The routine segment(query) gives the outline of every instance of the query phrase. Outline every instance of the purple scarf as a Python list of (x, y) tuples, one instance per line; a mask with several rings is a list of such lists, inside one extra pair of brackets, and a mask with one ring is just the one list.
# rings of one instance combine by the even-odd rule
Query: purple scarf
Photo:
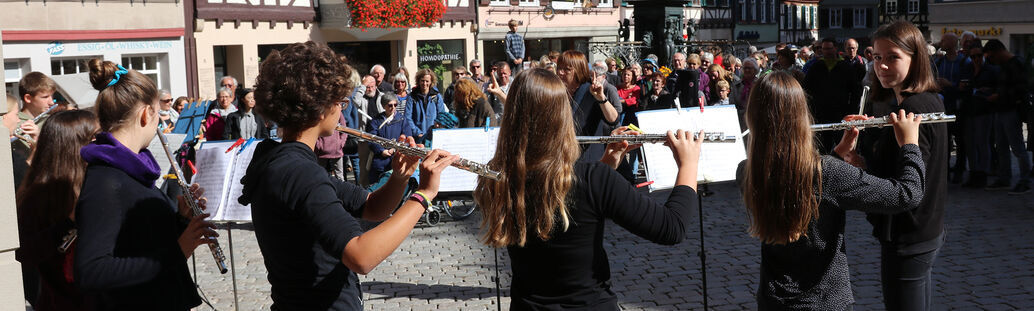
[(151, 153), (147, 149), (143, 149), (138, 153), (133, 152), (116, 139), (108, 132), (101, 132), (96, 135), (96, 140), (80, 150), (80, 154), (87, 163), (91, 165), (96, 164), (106, 164), (121, 170), (145, 186), (152, 187), (155, 185), (155, 181), (160, 177), (160, 168), (157, 162)]

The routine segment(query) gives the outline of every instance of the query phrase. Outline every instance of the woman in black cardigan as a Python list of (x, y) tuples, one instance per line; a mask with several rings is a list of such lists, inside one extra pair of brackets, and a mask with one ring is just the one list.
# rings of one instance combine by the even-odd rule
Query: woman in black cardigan
[[(930, 310), (933, 285), (931, 275), (933, 264), (944, 239), (944, 208), (947, 197), (947, 171), (949, 156), (949, 145), (947, 127), (944, 123), (920, 126), (919, 145), (926, 170), (925, 197), (917, 208), (893, 215), (868, 214), (867, 219), (873, 226), (873, 234), (882, 245), (881, 276), (886, 310)], [(909, 22), (900, 21), (880, 27), (873, 35), (874, 49), (874, 72), (878, 79), (878, 85), (873, 85), (869, 115), (882, 116), (901, 109), (911, 113), (925, 113), (942, 112), (946, 109), (938, 95), (924, 38), (920, 31)], [(860, 146), (866, 171), (878, 177), (888, 178), (898, 170), (896, 156), (900, 151), (891, 128), (866, 130)], [(844, 157), (859, 158), (852, 152), (836, 151)], [(861, 166), (863, 161), (854, 161)]]
[[(187, 310), (200, 304), (200, 299), (190, 277), (186, 261), (196, 247), (209, 241), (205, 236), (217, 236), (212, 224), (204, 221), (205, 215), (188, 218), (190, 211), (184, 203), (179, 204), (179, 214), (171, 201), (154, 186), (160, 174), (158, 163), (146, 148), (153, 139), (160, 121), (158, 111), (158, 93), (153, 81), (136, 71), (127, 70), (111, 62), (94, 59), (89, 62), (91, 84), (98, 90), (97, 111), (102, 131), (94, 142), (82, 148), (80, 153), (88, 165), (76, 208), (75, 218), (79, 227), (75, 258), (76, 279), (87, 295), (94, 300), (93, 310)], [(195, 186), (191, 191), (199, 196), (203, 191)]]

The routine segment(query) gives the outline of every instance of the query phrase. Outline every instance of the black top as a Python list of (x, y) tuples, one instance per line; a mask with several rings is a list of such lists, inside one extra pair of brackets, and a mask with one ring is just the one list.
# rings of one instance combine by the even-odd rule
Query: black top
[[(920, 125), (919, 145), (926, 168), (925, 196), (917, 209), (892, 215), (868, 214), (867, 219), (873, 226), (873, 234), (882, 244), (896, 246), (902, 255), (924, 253), (940, 246), (939, 238), (943, 231), (944, 208), (947, 196), (947, 170), (949, 158), (949, 143), (946, 123)], [(866, 160), (868, 172), (878, 177), (890, 178), (899, 172), (898, 159), (899, 148), (892, 127), (865, 129), (860, 144), (861, 153)], [(885, 116), (901, 108), (908, 112), (921, 113), (943, 112), (945, 107), (936, 93), (927, 92), (919, 94), (908, 94), (900, 105), (893, 106), (893, 102), (878, 102), (872, 105), (871, 116)]]
[[(238, 110), (228, 115), (225, 120), (224, 139), (235, 140), (242, 137), (241, 132), (241, 122), (244, 112)], [(267, 129), (263, 118), (252, 110), (252, 114), (256, 123), (255, 133), (253, 135), (254, 138), (259, 139), (264, 139), (269, 137), (269, 130)]]
[(244, 184), (240, 204), (250, 204), (255, 232), (268, 274), (274, 310), (362, 310), (361, 289), (357, 275), (346, 267), (341, 260), (346, 243), (363, 233), (358, 222), (369, 193), (355, 185), (332, 178), (317, 163), (317, 158), (312, 149), (300, 142), (279, 143), (268, 139), (259, 144), (245, 176), (240, 182)]
[(486, 125), (486, 118), (490, 121), (487, 123), (491, 126), (498, 126), (499, 119), (495, 117), (496, 113), (490, 104), (486, 100), (485, 98), (479, 98), (474, 101), (474, 106), (469, 110), (464, 107), (457, 106), (454, 110), (455, 114), (459, 120), (457, 127), (461, 128), (482, 127)]
[(511, 310), (586, 310), (617, 309), (616, 297), (610, 286), (610, 270), (606, 253), (603, 247), (603, 236), (605, 219), (611, 219), (620, 226), (639, 236), (659, 244), (672, 245), (679, 243), (685, 237), (691, 211), (697, 207), (696, 192), (688, 186), (675, 186), (664, 206), (650, 199), (646, 193), (639, 192), (611, 168), (598, 162), (576, 162), (574, 169), (576, 182), (569, 196), (570, 225), (566, 231), (557, 230), (548, 241), (539, 240), (531, 230), (528, 234), (528, 241), (524, 247), (507, 247), (512, 263)]
[[(899, 169), (893, 179), (883, 179), (876, 177), (831, 156), (822, 156), (822, 186), (819, 207), (819, 217), (808, 224), (806, 235), (791, 243), (784, 245), (762, 244), (761, 276), (757, 296), (759, 310), (842, 310), (853, 302), (844, 236), (845, 210), (853, 209), (874, 213), (895, 213), (917, 207), (922, 198), (925, 170), (918, 145), (905, 145), (896, 158)], [(743, 161), (737, 175), (742, 179)]]
[(1000, 68), (997, 88), (993, 91), (1000, 96), (996, 103), (997, 111), (1018, 111), (1023, 105), (1027, 99), (1027, 88), (1028, 90), (1026, 65), (1016, 57), (1014, 56), (998, 67)]
[(177, 241), (185, 226), (170, 199), (153, 186), (146, 186), (120, 169), (102, 164), (89, 164), (76, 208), (76, 219), (79, 227), (75, 258), (76, 279), (87, 294), (97, 302), (96, 309), (105, 310), (186, 310), (199, 305), (201, 301), (192, 282), (185, 257)]

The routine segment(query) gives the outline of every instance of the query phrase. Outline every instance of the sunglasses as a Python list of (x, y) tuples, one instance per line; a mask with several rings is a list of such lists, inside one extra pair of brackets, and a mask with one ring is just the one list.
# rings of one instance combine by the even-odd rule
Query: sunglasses
[(398, 104), (396, 103), (393, 103), (384, 105), (386, 107), (397, 107)]
[(160, 101), (164, 103), (172, 102), (174, 100), (170, 98), (171, 99), (161, 99)]

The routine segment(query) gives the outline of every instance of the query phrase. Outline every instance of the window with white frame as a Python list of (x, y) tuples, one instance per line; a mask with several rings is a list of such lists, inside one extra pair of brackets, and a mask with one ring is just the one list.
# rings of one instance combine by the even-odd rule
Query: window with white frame
[(759, 11), (760, 11), (760, 16), (759, 20), (762, 24), (767, 22), (767, 13), (766, 15), (767, 1), (769, 0), (761, 0)]
[(795, 24), (796, 28), (794, 29), (802, 29), (803, 27), (802, 23), (803, 19), (802, 18), (803, 12), (803, 7), (801, 6), (795, 6), (795, 10), (796, 22)]
[(829, 23), (828, 28), (833, 29), (838, 29), (842, 28), (843, 23), (842, 22), (842, 9), (838, 8), (830, 8), (829, 11)]
[[(612, 0), (599, 0), (598, 3), (597, 7), (612, 7)], [(539, 1), (534, 1), (537, 2)]]
[(898, 1), (896, 0), (886, 0), (885, 5), (886, 3), (885, 13), (889, 15), (896, 15), (898, 10)]
[(18, 82), (23, 75), (22, 64), (20, 61), (14, 60), (5, 60), (3, 63), (3, 68), (4, 72), (5, 82)]
[(538, 6), (539, 6), (539, 1), (535, 0), (520, 0), (519, 2), (519, 6), (523, 7)]
[(161, 58), (157, 55), (140, 55), (136, 56), (126, 56), (122, 57), (122, 65), (127, 69), (133, 69), (150, 78), (161, 88), (163, 85), (161, 79)]
[(746, 20), (746, 15), (747, 9), (745, 4), (745, 0), (738, 0), (738, 4), (741, 10), (740, 15), (740, 19), (741, 21)]
[(84, 56), (86, 57), (64, 58), (55, 58), (51, 59), (51, 75), (65, 75), (81, 73), (89, 73), (88, 62), (94, 58), (102, 58), (99, 56)]
[(492, 6), (510, 6), (509, 0), (490, 0), (489, 5)]
[(920, 10), (920, 4), (919, 0), (909, 0), (908, 3), (908, 13), (911, 14), (918, 14)]
[(754, 21), (758, 21), (759, 20), (758, 15), (758, 4), (759, 0), (751, 0), (751, 5), (750, 3), (751, 10), (751, 14), (750, 19)]
[(819, 20), (818, 17), (818, 7), (814, 6), (811, 13), (812, 23), (813, 29), (817, 29)]
[(866, 14), (866, 10), (863, 8), (853, 8), (853, 28), (868, 28), (868, 23)]

